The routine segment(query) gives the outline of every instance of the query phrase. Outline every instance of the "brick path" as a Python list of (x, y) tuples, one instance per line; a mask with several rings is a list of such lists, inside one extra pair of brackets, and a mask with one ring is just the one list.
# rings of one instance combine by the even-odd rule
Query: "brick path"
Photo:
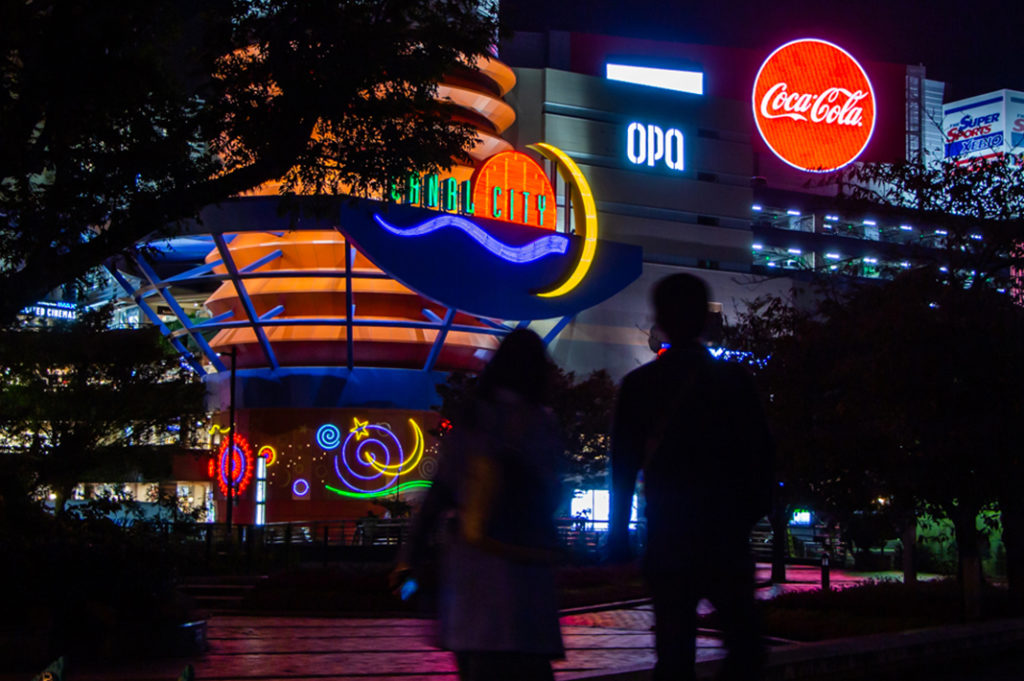
[[(412, 619), (351, 619), (219, 616), (210, 620), (210, 652), (191, 661), (199, 681), (297, 681), (301, 680), (332, 681), (457, 681), (453, 656), (432, 646), (432, 621)], [(566, 659), (555, 663), (558, 676), (619, 667), (654, 664), (650, 609), (643, 607), (626, 610), (570, 615), (561, 620), (567, 651)], [(129, 663), (120, 667), (78, 671), (72, 678), (77, 681), (172, 681), (189, 659)], [(720, 641), (704, 636), (699, 641), (699, 658), (706, 659), (721, 656)]]
[[(431, 620), (404, 618), (324, 618), (245, 616), (215, 616), (209, 620), (210, 652), (197, 658), (130, 662), (123, 665), (69, 670), (71, 681), (173, 681), (188, 661), (194, 665), (198, 681), (457, 681), (453, 656), (433, 646)], [(566, 659), (555, 663), (557, 678), (564, 678), (585, 672), (654, 666), (651, 607), (642, 606), (564, 615), (560, 621), (567, 650)], [(790, 583), (758, 591), (761, 598), (769, 598), (783, 591), (817, 589), (820, 576), (817, 568), (788, 567)], [(722, 657), (721, 641), (713, 637), (701, 637), (698, 642), (698, 660)], [(847, 586), (864, 579), (864, 575), (853, 575), (837, 569), (832, 573), (833, 586)], [(767, 566), (759, 566), (758, 580), (768, 578)], [(14, 679), (0, 672), (0, 681)]]

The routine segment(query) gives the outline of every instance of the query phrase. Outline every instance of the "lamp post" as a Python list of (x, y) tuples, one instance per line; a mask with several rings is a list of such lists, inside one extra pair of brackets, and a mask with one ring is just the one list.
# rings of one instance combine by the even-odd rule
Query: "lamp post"
[(231, 534), (235, 481), (233, 463), (234, 459), (235, 443), (234, 439), (235, 431), (235, 403), (236, 381), (236, 367), (237, 349), (234, 345), (230, 351), (231, 363), (229, 387), (229, 421), (228, 444), (226, 451), (228, 460), (227, 481), (227, 498), (226, 521), (228, 538)]

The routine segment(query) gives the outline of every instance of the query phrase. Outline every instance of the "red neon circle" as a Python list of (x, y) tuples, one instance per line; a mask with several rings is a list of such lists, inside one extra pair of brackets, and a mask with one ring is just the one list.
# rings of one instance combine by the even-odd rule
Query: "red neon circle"
[[(528, 155), (515, 151), (505, 151), (491, 157), (473, 174), (473, 202), (477, 216), (555, 230), (557, 213), (554, 190), (542, 167)], [(538, 197), (542, 197), (543, 211), (539, 211)]]
[(861, 154), (872, 136), (876, 117), (876, 103), (872, 87), (865, 71), (849, 53), (834, 44), (818, 39), (802, 39), (782, 45), (765, 60), (758, 71), (752, 94), (752, 105), (756, 125), (766, 144), (784, 162), (798, 169), (810, 172), (829, 172), (849, 164)]
[[(231, 456), (230, 469), (233, 479), (233, 494), (237, 495), (242, 493), (252, 481), (255, 465), (255, 461), (251, 447), (245, 437), (239, 433), (234, 433), (234, 445), (231, 449)], [(218, 485), (222, 494), (227, 495), (229, 482), (229, 463), (227, 459), (228, 439), (224, 438), (221, 443), (216, 460), (219, 471), (217, 478)]]

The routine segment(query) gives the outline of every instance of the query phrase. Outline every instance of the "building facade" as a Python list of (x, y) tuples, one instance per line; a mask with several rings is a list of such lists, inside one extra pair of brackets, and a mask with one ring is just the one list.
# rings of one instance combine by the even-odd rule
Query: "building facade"
[(481, 142), (446, 175), (411, 178), (386, 201), (338, 202), (329, 209), (279, 215), (273, 189), (209, 209), (185, 235), (155, 244), (154, 254), (109, 263), (109, 271), (124, 293), (121, 316), (156, 323), (207, 383), (214, 417), (208, 462), (179, 468), (179, 488), (210, 490), (212, 518), (223, 519), (230, 490), (236, 521), (261, 523), (362, 516), (382, 496), (415, 499), (427, 487), (436, 468), (437, 386), (452, 371), (478, 371), (504, 334), (520, 325), (537, 330), (562, 368), (582, 374), (601, 368), (617, 379), (652, 358), (659, 345), (648, 306), (648, 290), (662, 276), (685, 270), (706, 279), (721, 318), (733, 321), (746, 302), (764, 294), (786, 295), (822, 272), (865, 278), (879, 278), (941, 244), (942, 232), (891, 215), (837, 212), (833, 172), (855, 162), (924, 161), (948, 151), (939, 120), (943, 85), (927, 78), (923, 67), (871, 62), (826, 41), (809, 39), (762, 51), (555, 32), (519, 35), (501, 47), (501, 56), (452, 76), (438, 92), (459, 106), (459, 118), (477, 126)]

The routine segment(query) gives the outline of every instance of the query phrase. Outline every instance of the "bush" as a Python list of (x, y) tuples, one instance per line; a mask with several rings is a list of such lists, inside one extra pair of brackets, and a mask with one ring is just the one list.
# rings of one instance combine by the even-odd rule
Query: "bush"
[[(799, 641), (812, 641), (945, 625), (961, 622), (961, 593), (957, 580), (943, 579), (909, 585), (894, 581), (870, 582), (840, 590), (824, 591), (817, 590), (784, 594), (760, 604), (764, 632), (772, 636)], [(983, 594), (983, 613), (989, 618), (1011, 616), (1006, 590), (987, 585)], [(717, 618), (713, 612), (702, 626), (717, 628)]]
[(157, 652), (161, 633), (195, 615), (190, 603), (176, 592), (175, 585), (180, 556), (175, 547), (177, 538), (175, 528), (141, 521), (126, 527), (117, 525), (104, 513), (85, 513), (81, 518), (67, 514), (57, 518), (38, 506), (27, 505), (0, 515), (0, 581), (6, 617), (0, 627), (0, 654), (16, 668), (31, 667), (62, 653), (72, 659), (116, 657)]

